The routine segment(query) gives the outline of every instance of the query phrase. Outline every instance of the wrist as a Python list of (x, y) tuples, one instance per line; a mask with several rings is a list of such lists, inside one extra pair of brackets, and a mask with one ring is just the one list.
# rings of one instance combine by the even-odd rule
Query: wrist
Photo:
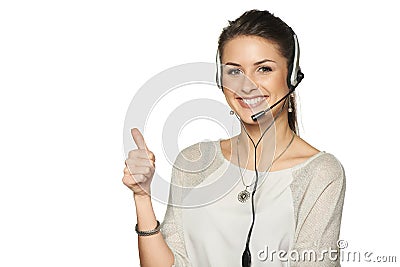
[(141, 195), (139, 194), (135, 194), (135, 192), (133, 196), (135, 201), (140, 201), (144, 200), (146, 201), (151, 200), (151, 196), (147, 194)]
[(160, 232), (160, 230), (161, 226), (159, 221), (157, 220), (156, 219), (157, 224), (155, 228), (154, 229), (142, 231), (138, 230), (138, 224), (136, 224), (135, 229), (136, 233), (140, 236), (148, 236), (156, 234)]

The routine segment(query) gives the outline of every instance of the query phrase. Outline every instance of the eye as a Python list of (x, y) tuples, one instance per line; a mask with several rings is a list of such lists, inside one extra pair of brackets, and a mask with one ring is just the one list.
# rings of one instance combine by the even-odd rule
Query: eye
[(257, 71), (264, 73), (271, 72), (272, 70), (270, 67), (266, 66), (262, 66), (258, 68)]
[(230, 75), (236, 76), (241, 74), (242, 72), (240, 69), (236, 68), (230, 68), (227, 70), (227, 74)]

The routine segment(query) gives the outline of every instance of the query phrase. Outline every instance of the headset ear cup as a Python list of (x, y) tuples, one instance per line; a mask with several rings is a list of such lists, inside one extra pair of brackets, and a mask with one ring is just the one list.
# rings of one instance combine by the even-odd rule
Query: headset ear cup
[(304, 75), (301, 71), (300, 69), (297, 74), (297, 79), (296, 77), (297, 81), (297, 85), (298, 84), (303, 80), (304, 76)]
[(294, 50), (293, 57), (292, 61), (288, 67), (288, 75), (287, 79), (288, 87), (290, 90), (294, 90), (304, 77), (304, 74), (302, 73), (299, 65), (300, 51), (298, 40), (296, 34), (293, 33), (294, 45)]

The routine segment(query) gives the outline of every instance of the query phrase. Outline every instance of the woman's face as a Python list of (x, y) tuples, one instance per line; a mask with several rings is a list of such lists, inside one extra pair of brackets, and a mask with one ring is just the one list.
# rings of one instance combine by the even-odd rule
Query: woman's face
[[(271, 106), (288, 93), (289, 89), (286, 82), (287, 72), (287, 64), (286, 60), (277, 49), (277, 45), (264, 38), (256, 36), (239, 36), (227, 42), (223, 48), (221, 61), (222, 65), (222, 83), (224, 87), (224, 95), (229, 105), (236, 114), (247, 124), (258, 124), (251, 119), (252, 115)], [(284, 100), (271, 111), (275, 114), (283, 106)]]

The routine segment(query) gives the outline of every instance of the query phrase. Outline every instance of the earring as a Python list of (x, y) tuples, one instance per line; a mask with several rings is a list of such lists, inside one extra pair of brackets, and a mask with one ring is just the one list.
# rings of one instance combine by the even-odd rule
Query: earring
[(233, 115), (234, 113), (234, 111), (232, 110), (230, 110), (230, 115)]
[(291, 94), (290, 94), (288, 106), (288, 112), (291, 112), (289, 113), (293, 112), (292, 103), (291, 99), (295, 98), (294, 97), (293, 93)]

